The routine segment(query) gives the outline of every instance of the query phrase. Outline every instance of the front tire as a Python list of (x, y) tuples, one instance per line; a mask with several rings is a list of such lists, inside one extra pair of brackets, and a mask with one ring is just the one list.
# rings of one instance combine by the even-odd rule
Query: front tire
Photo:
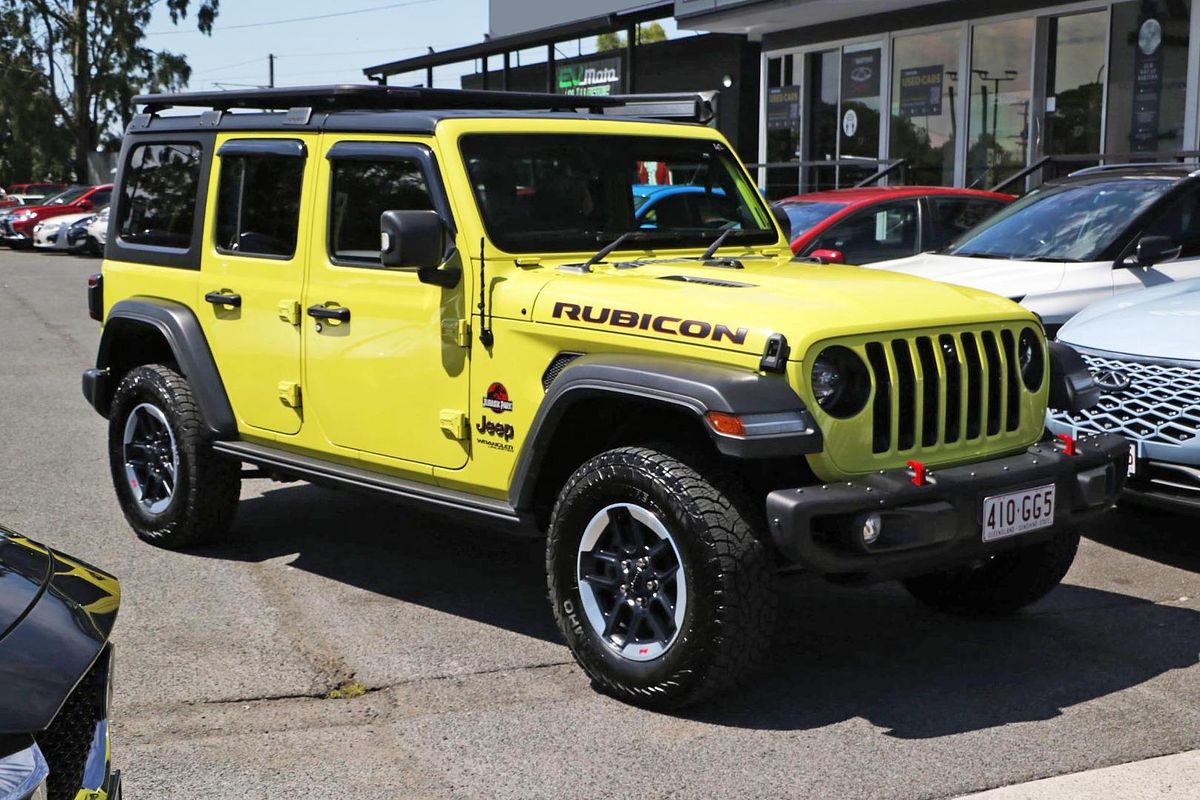
[(627, 447), (606, 452), (581, 465), (562, 489), (552, 515), (547, 545), (548, 581), (556, 622), (574, 657), (599, 689), (623, 701), (650, 707), (678, 707), (701, 700), (734, 684), (762, 658), (769, 646), (774, 624), (775, 574), (772, 551), (757, 535), (743, 510), (750, 511), (736, 485), (709, 468), (695, 468), (670, 455), (647, 448)]
[(187, 380), (165, 365), (148, 365), (134, 368), (121, 379), (110, 406), (108, 442), (110, 466), (118, 501), (130, 525), (142, 540), (171, 550), (222, 539), (233, 522), (240, 491), (240, 463), (219, 456), (213, 451), (200, 413)]
[(1073, 563), (1080, 539), (1078, 530), (1069, 529), (1057, 533), (1047, 541), (994, 555), (982, 563), (921, 576), (904, 581), (903, 585), (919, 601), (939, 610), (969, 616), (996, 616), (1010, 614), (1041, 599), (1060, 583)]

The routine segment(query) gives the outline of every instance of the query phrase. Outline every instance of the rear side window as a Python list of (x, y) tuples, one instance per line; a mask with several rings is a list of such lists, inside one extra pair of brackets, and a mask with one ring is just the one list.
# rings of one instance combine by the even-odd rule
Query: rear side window
[(132, 148), (123, 188), (117, 228), (120, 236), (126, 243), (184, 250), (191, 247), (196, 208), (197, 187), (200, 177), (201, 148), (195, 144), (148, 143)]
[(1003, 201), (981, 198), (934, 197), (931, 200), (933, 211), (932, 241), (925, 243), (925, 250), (940, 250), (960, 235), (971, 229), (1004, 206)]
[(222, 153), (216, 214), (216, 245), (220, 251), (248, 255), (289, 258), (295, 254), (305, 160), (301, 158), (266, 154), (228, 155)]
[(434, 204), (420, 163), (412, 159), (360, 160), (334, 160), (332, 164), (331, 209), (329, 225), (329, 253), (334, 261), (366, 266), (380, 265), (380, 217), (387, 210), (435, 210)]

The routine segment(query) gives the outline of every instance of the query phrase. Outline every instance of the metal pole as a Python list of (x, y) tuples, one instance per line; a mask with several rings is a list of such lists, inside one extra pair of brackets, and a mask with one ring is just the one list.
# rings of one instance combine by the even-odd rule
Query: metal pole
[(274, 67), (276, 58), (274, 54), (269, 54), (268, 58), (269, 60), (269, 87), (274, 88), (275, 84), (275, 71)]
[(546, 92), (553, 93), (557, 91), (555, 83), (555, 74), (556, 70), (555, 65), (556, 55), (554, 42), (547, 45), (546, 72)]

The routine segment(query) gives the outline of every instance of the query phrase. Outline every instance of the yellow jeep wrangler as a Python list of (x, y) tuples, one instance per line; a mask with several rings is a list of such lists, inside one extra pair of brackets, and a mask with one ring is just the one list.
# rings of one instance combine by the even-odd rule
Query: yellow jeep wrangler
[[(548, 588), (559, 629), (581, 666), (600, 688), (632, 703), (671, 707), (709, 696), (742, 675), (769, 647), (778, 571), (799, 568), (845, 582), (901, 578), (917, 599), (968, 614), (1006, 612), (1031, 603), (1059, 583), (1075, 555), (1079, 519), (1110, 507), (1125, 478), (1126, 447), (1119, 437), (1043, 441), (1045, 407), (1084, 407), (1097, 399), (1087, 371), (1073, 351), (1046, 341), (1037, 317), (1001, 297), (900, 275), (792, 259), (786, 221), (775, 216), (722, 136), (708, 127), (631, 117), (620, 99), (364, 86), (145, 96), (124, 140), (102, 275), (91, 278), (89, 310), (103, 325), (96, 367), (83, 374), (84, 395), (109, 422), (109, 456), (116, 495), (136, 535), (160, 547), (186, 547), (224, 535), (233, 521), (244, 462), (269, 475), (372, 492), (546, 538)], [(199, 109), (191, 115), (162, 115), (171, 107)]]

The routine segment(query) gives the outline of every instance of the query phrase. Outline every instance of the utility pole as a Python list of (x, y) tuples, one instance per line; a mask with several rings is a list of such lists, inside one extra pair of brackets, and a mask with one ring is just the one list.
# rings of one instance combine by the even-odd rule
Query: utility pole
[(275, 84), (275, 55), (270, 53), (268, 57), (269, 63), (269, 87), (274, 88)]

